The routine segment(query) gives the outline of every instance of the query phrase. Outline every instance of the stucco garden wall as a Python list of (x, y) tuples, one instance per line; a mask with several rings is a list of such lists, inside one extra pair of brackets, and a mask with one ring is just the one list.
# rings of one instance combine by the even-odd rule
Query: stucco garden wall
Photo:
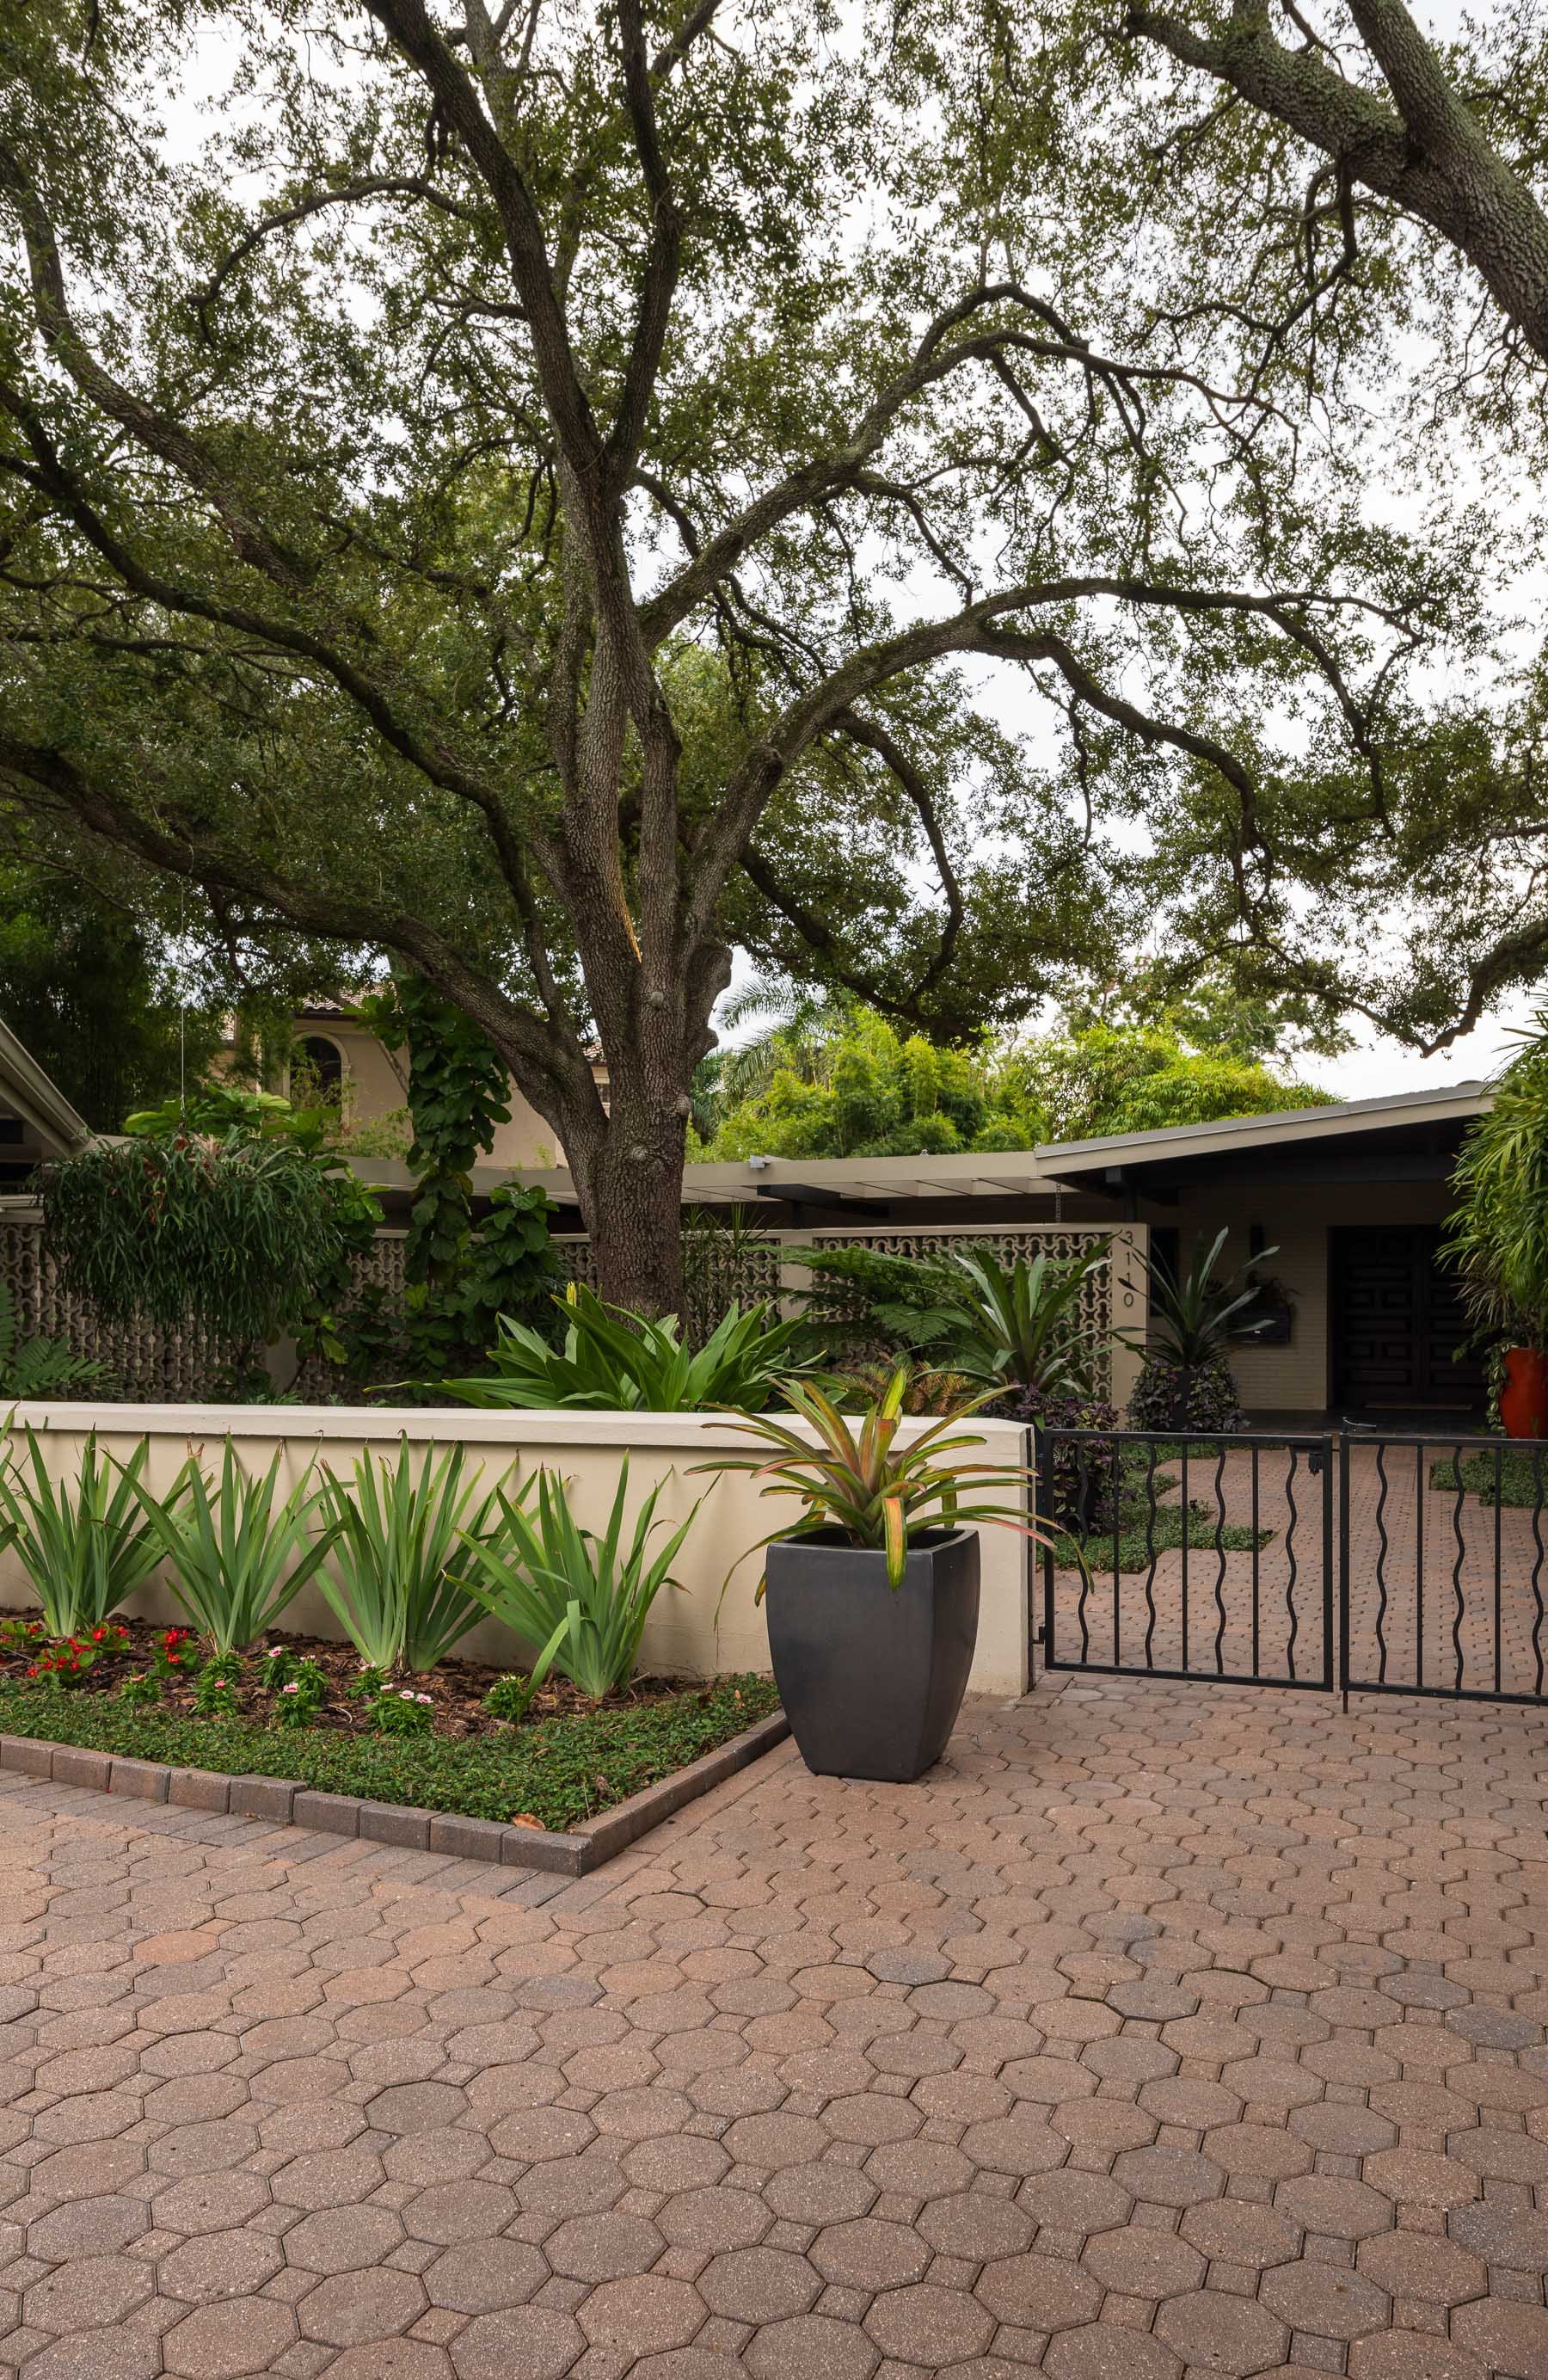
[[(661, 1478), (668, 1482), (659, 1511), (679, 1521), (701, 1495), (705, 1500), (675, 1566), (683, 1590), (660, 1595), (647, 1625), (641, 1658), (647, 1671), (693, 1677), (769, 1668), (767, 1628), (755, 1597), (762, 1565), (756, 1556), (743, 1563), (721, 1597), (728, 1568), (789, 1512), (740, 1474), (694, 1478), (690, 1467), (715, 1450), (747, 1450), (725, 1416), (574, 1413), (489, 1414), (465, 1409), (371, 1410), (296, 1406), (236, 1407), (54, 1403), (15, 1408), (13, 1433), (32, 1425), (54, 1476), (74, 1477), (86, 1435), (94, 1428), (100, 1448), (126, 1461), (143, 1438), (151, 1442), (146, 1484), (164, 1495), (191, 1450), (202, 1450), (206, 1471), (216, 1472), (228, 1432), (245, 1469), (260, 1474), (282, 1447), (282, 1479), (287, 1488), (314, 1462), (346, 1476), (363, 1449), (394, 1461), (401, 1435), (417, 1451), (461, 1440), (490, 1488), (514, 1466), (517, 1479), (546, 1463), (571, 1482), (572, 1507), (585, 1524), (600, 1527), (611, 1507), (622, 1455), (629, 1454), (631, 1508)], [(1010, 1529), (982, 1530), (981, 1619), (970, 1691), (1017, 1695), (1029, 1683), (1028, 1542)], [(1013, 1465), (1024, 1462), (1024, 1433), (1014, 1424), (976, 1420), (966, 1426), (984, 1442), (975, 1459)], [(332, 1638), (343, 1633), (320, 1592), (311, 1585), (292, 1604), (283, 1625)], [(474, 1658), (513, 1664), (523, 1650), (499, 1623), (485, 1621), (458, 1647)], [(15, 1553), (0, 1554), (0, 1605), (15, 1608), (33, 1600)], [(159, 1579), (128, 1609), (152, 1619), (182, 1617)], [(904, 1441), (927, 1424), (908, 1423), (901, 1434)]]

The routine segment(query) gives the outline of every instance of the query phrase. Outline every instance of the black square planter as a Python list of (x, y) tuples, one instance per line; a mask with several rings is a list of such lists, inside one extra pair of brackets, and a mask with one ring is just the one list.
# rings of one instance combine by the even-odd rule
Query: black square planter
[(975, 1531), (928, 1532), (912, 1542), (900, 1588), (889, 1586), (883, 1552), (852, 1547), (836, 1532), (775, 1542), (768, 1548), (766, 1601), (773, 1670), (797, 1746), (812, 1772), (886, 1781), (913, 1781), (932, 1766), (946, 1748), (965, 1689), (976, 1641), (979, 1598), (979, 1545)]

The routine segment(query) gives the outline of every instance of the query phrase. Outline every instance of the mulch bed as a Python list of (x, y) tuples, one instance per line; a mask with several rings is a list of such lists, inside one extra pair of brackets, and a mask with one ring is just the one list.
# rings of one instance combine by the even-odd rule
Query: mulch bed
[[(265, 1681), (271, 1647), (315, 1663), (326, 1681), (325, 1697), (308, 1722), (314, 1728), (355, 1735), (376, 1733), (373, 1707), (358, 1692), (362, 1666), (354, 1645), (277, 1629), (262, 1636), (241, 1658), (241, 1675), (224, 1708), (260, 1724), (273, 1716), (275, 1700)], [(443, 1742), (514, 1734), (515, 1727), (482, 1708), (483, 1697), (509, 1670), (450, 1656), (429, 1673), (393, 1681), (430, 1698), (432, 1732)], [(566, 1717), (642, 1710), (671, 1701), (683, 1693), (683, 1681), (641, 1676), (596, 1703), (568, 1681), (550, 1674), (521, 1724)], [(103, 1655), (68, 1691), (73, 1694), (114, 1693), (127, 1679), (151, 1670), (167, 1634), (167, 1624), (115, 1617), (131, 1640), (127, 1653)], [(173, 1715), (193, 1717), (196, 1713), (195, 1685), (204, 1649), (198, 1636), (188, 1633), (178, 1649), (180, 1658), (162, 1686), (160, 1707)], [(41, 1635), (30, 1648), (0, 1640), (0, 1682), (23, 1684), (39, 1649), (50, 1641)], [(36, 1620), (35, 1610), (0, 1609), (0, 1621)]]

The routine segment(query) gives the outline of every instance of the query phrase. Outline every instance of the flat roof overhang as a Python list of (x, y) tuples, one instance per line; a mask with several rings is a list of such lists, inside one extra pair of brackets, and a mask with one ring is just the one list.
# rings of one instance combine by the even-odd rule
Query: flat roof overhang
[[(1445, 1178), (1467, 1126), (1492, 1103), (1487, 1085), (1469, 1083), (1425, 1092), (1015, 1150), (824, 1160), (764, 1157), (687, 1166), (683, 1177), (683, 1203), (695, 1207), (785, 1207), (839, 1229), (848, 1220), (861, 1227), (892, 1208), (916, 1202), (1054, 1198), (1058, 1193), (1164, 1198), (1194, 1183), (1393, 1182)], [(484, 1197), (514, 1178), (544, 1190), (562, 1209), (575, 1208), (576, 1194), (567, 1167), (511, 1171), (486, 1164), (473, 1169), (474, 1195)], [(402, 1197), (413, 1189), (413, 1177), (402, 1160), (354, 1159), (359, 1176)]]
[(1467, 1127), (1492, 1104), (1488, 1086), (1471, 1083), (1427, 1092), (1311, 1109), (1227, 1119), (1168, 1130), (1044, 1146), (1035, 1152), (1051, 1175), (1071, 1189), (1155, 1196), (1203, 1184), (1389, 1183), (1448, 1179)]

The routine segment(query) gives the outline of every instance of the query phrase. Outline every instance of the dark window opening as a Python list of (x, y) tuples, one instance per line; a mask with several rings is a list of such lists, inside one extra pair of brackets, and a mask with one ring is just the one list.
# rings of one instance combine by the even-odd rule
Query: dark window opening
[(298, 1087), (307, 1097), (335, 1106), (342, 1100), (344, 1067), (342, 1051), (333, 1041), (320, 1036), (308, 1036), (296, 1044), (296, 1071), (302, 1078)]

